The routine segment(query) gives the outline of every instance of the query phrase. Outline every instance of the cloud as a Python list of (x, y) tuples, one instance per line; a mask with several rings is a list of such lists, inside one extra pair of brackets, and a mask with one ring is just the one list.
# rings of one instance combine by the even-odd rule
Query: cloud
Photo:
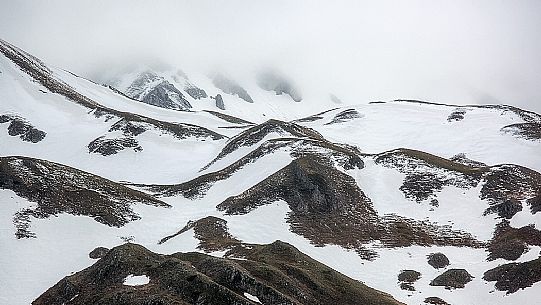
[(337, 1), (209, 1), (0, 1), (0, 36), (50, 63), (89, 77), (99, 77), (110, 69), (135, 62), (161, 62), (194, 69), (223, 69), (241, 73), (270, 66), (284, 72), (302, 88), (321, 88), (333, 92), (348, 104), (397, 98), (416, 98), (448, 103), (472, 103), (495, 101), (516, 105), (541, 112), (541, 55), (540, 31), (541, 19), (537, 17), (541, 7), (540, 1)]

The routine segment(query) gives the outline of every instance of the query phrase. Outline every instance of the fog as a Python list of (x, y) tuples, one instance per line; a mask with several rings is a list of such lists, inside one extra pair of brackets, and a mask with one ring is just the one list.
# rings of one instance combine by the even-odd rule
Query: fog
[(369, 101), (410, 98), (446, 103), (505, 103), (541, 112), (541, 1), (326, 1), (217, 1), (10, 1), (0, 0), (0, 37), (43, 59), (50, 64), (67, 69), (87, 77), (98, 79), (112, 70), (134, 63), (163, 63), (177, 67), (204, 70), (217, 69), (239, 74), (267, 67), (280, 70), (296, 81), (300, 88), (315, 88), (336, 94), (346, 103), (364, 103)]

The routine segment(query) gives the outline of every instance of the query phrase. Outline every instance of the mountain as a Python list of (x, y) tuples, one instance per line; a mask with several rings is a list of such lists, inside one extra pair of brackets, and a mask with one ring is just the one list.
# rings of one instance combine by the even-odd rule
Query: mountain
[(311, 304), (529, 304), (541, 293), (539, 264), (541, 247), (541, 137), (541, 114), (505, 105), (453, 105), (411, 100), (397, 100), (340, 107), (328, 94), (318, 97), (279, 72), (264, 72), (253, 79), (193, 71), (139, 69), (113, 77), (103, 85), (52, 66), (0, 39), (0, 244), (0, 304)]

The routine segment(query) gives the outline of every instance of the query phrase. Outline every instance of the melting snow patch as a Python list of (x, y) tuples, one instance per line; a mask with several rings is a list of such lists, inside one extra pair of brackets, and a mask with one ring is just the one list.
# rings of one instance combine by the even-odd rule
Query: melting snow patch
[(132, 275), (129, 275), (125, 278), (123, 283), (124, 285), (133, 286), (138, 286), (148, 284), (150, 280), (148, 276), (144, 275), (137, 276), (130, 274)]
[(244, 296), (248, 299), (257, 303), (260, 303), (261, 305), (261, 303), (257, 297), (250, 294), (246, 292), (244, 292)]

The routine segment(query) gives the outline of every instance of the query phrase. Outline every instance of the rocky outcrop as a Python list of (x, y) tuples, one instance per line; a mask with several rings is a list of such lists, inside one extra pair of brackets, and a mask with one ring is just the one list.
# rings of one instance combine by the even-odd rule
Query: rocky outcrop
[(449, 269), (431, 281), (430, 286), (443, 286), (447, 289), (451, 289), (464, 288), (466, 284), (470, 282), (474, 278), (464, 269)]
[(203, 98), (207, 98), (208, 95), (207, 94), (204, 90), (192, 84), (186, 84), (184, 88), (184, 91), (194, 99), (198, 100)]
[(494, 260), (500, 258), (508, 260), (516, 260), (529, 250), (529, 246), (541, 246), (541, 231), (537, 230), (533, 225), (517, 228), (510, 226), (509, 221), (508, 220), (504, 220), (496, 226), (493, 237), (490, 241), (488, 247), (488, 260)]
[(413, 285), (415, 282), (421, 278), (421, 273), (417, 271), (413, 270), (402, 270), (398, 276), (399, 285), (402, 290), (415, 291), (415, 289)]
[(521, 123), (513, 124), (506, 126), (501, 129), (502, 132), (509, 133), (517, 137), (518, 137), (533, 141), (541, 141), (541, 122), (527, 122), (525, 123)]
[(223, 251), (231, 248), (242, 243), (239, 240), (235, 238), (229, 233), (226, 220), (213, 216), (209, 216), (195, 221), (190, 221), (178, 232), (172, 235), (165, 237), (159, 241), (160, 245), (175, 237), (193, 229), (195, 237), (200, 242), (197, 248), (206, 252)]
[(89, 153), (97, 153), (106, 156), (117, 154), (118, 152), (128, 148), (132, 148), (134, 152), (139, 152), (143, 150), (139, 143), (134, 138), (128, 137), (122, 137), (111, 139), (105, 138), (105, 135), (94, 140), (88, 144)]
[(534, 260), (521, 263), (511, 263), (502, 265), (487, 271), (484, 274), (483, 279), (487, 281), (495, 281), (495, 288), (501, 291), (507, 291), (508, 294), (517, 292), (520, 289), (531, 287), (533, 284), (541, 281), (541, 258), (539, 258)]
[[(129, 243), (113, 248), (102, 258), (91, 267), (64, 278), (37, 298), (32, 304), (37, 305), (48, 305), (109, 304), (113, 305), (128, 304), (142, 305), (149, 304), (251, 305), (257, 303), (247, 298), (246, 294), (257, 297), (261, 303), (272, 305), (324, 305), (332, 303), (348, 305), (359, 304), (375, 305), (400, 304), (389, 295), (378, 291), (345, 276), (303, 254), (291, 245), (278, 241), (268, 245), (254, 245), (230, 251), (229, 256), (243, 257), (242, 260), (227, 258), (218, 258), (199, 253), (177, 253), (170, 255), (161, 255), (153, 253), (141, 246)], [(149, 283), (133, 286), (124, 285), (124, 280), (132, 275), (143, 275), (149, 278)]]
[(0, 124), (10, 123), (7, 128), (8, 134), (11, 136), (18, 136), (22, 140), (28, 142), (37, 143), (44, 139), (47, 133), (43, 131), (36, 128), (24, 119), (20, 117), (12, 115), (5, 115), (0, 115)]
[(11, 190), (21, 197), (37, 204), (17, 212), (14, 217), (17, 238), (36, 237), (29, 229), (31, 217), (40, 218), (46, 218), (52, 215), (64, 213), (89, 216), (106, 225), (119, 227), (140, 217), (132, 210), (131, 205), (137, 203), (165, 207), (170, 206), (144, 193), (130, 189), (124, 186), (104, 178), (63, 165), (43, 160), (24, 157), (0, 157), (0, 189), (7, 189)]
[(447, 267), (450, 263), (449, 260), (445, 254), (441, 253), (437, 252), (439, 253), (433, 253), (429, 255), (428, 256), (428, 264), (435, 268), (435, 269), (439, 269)]
[(191, 104), (187, 101), (182, 93), (172, 84), (166, 81), (162, 81), (162, 82), (155, 86), (142, 97), (141, 101), (145, 103), (163, 108), (169, 109), (173, 109), (182, 110), (192, 108)]
[(89, 253), (89, 257), (92, 259), (99, 259), (103, 257), (108, 253), (109, 249), (104, 247), (97, 247)]
[(466, 110), (464, 109), (457, 108), (448, 116), (447, 121), (450, 122), (454, 122), (463, 120), (466, 113)]
[(333, 119), (329, 122), (324, 125), (329, 125), (346, 122), (355, 119), (364, 117), (359, 112), (354, 109), (347, 109), (335, 115)]
[(214, 97), (216, 107), (222, 110), (225, 110), (225, 104), (224, 104), (222, 96), (219, 94), (217, 94), (216, 97)]

